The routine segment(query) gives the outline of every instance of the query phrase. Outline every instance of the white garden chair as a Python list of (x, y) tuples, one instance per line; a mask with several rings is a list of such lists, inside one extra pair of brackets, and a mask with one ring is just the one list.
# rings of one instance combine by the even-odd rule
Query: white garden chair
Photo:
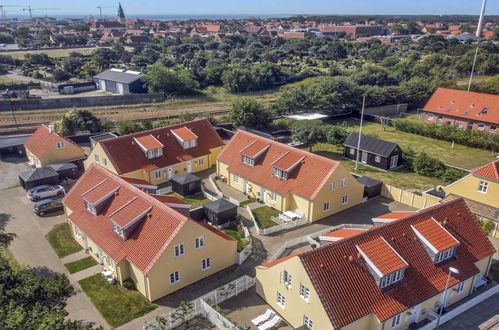
[(267, 309), (265, 313), (259, 316), (252, 320), (252, 323), (258, 326), (260, 324), (262, 324), (266, 322), (275, 316), (275, 311), (274, 313), (271, 309)]

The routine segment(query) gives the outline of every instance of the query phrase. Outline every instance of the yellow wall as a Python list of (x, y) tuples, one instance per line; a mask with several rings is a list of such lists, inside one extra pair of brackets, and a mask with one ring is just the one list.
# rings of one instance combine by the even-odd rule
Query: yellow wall
[[(61, 137), (58, 137), (46, 152), (42, 156), (40, 159), (30, 152), (29, 149), (26, 149), (28, 159), (37, 167), (44, 167), (51, 164), (62, 162), (71, 161), (84, 158), (86, 157), (84, 150), (78, 146), (77, 146)], [(57, 149), (56, 142), (63, 142), (65, 146), (63, 149)]]
[[(99, 162), (97, 163), (107, 169), (113, 173), (118, 174), (116, 170), (109, 159), (108, 159), (107, 155), (104, 151), (100, 143), (96, 143), (89, 156), (84, 162), (84, 167), (86, 171), (89, 168), (92, 163), (96, 162), (95, 158), (96, 154), (99, 158)], [(104, 161), (106, 160), (107, 162)]]
[[(267, 269), (256, 268), (256, 290), (259, 295), (294, 328), (298, 328), (303, 326), (304, 315), (312, 320), (314, 329), (331, 329), (333, 328), (316, 292), (299, 258), (294, 257)], [(280, 272), (284, 270), (288, 271), (292, 277), (292, 283), (291, 288), (286, 287), (284, 283), (280, 283)], [(310, 296), (309, 303), (300, 297), (300, 283), (303, 283), (310, 291)], [(281, 308), (277, 303), (277, 291), (286, 296), (285, 309)]]
[[(150, 296), (149, 300), (153, 301), (224, 269), (232, 265), (236, 262), (236, 241), (223, 239), (223, 238), (193, 221), (188, 221), (170, 243), (165, 251), (147, 275), (148, 283), (150, 287)], [(174, 246), (184, 243), (185, 255), (177, 258), (174, 253)], [(170, 284), (169, 274), (175, 271), (180, 271), (180, 282), (175, 284)], [(195, 249), (195, 237), (204, 236), (205, 242), (205, 247), (200, 249)], [(203, 271), (201, 265), (202, 259), (211, 257), (211, 268)]]
[[(469, 175), (443, 188), (446, 194), (455, 194), (478, 202), (489, 205), (494, 207), (499, 208), (499, 183), (489, 180), (481, 178), (476, 177), (472, 175)], [(478, 192), (478, 186), (480, 181), (488, 182), (488, 189), (486, 194)]]

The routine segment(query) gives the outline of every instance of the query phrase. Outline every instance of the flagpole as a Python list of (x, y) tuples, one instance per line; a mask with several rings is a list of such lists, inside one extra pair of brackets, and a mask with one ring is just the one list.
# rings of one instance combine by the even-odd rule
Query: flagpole
[(358, 166), (360, 151), (360, 145), (362, 130), (363, 121), (363, 117), (365, 105), (365, 96), (364, 94), (362, 104), (361, 115), (359, 131), (357, 149), (357, 153), (356, 157), (355, 170), (359, 169), (358, 168)]

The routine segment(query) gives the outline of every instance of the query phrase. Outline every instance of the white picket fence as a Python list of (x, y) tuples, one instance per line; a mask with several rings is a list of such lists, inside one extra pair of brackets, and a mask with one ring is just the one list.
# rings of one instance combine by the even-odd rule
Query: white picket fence
[[(189, 320), (199, 315), (206, 316), (208, 313), (204, 307), (203, 302), (210, 306), (215, 306), (222, 302), (231, 298), (247, 290), (251, 287), (255, 285), (255, 278), (245, 275), (198, 298), (192, 301), (191, 300), (192, 308), (188, 314), (183, 316), (185, 320)], [(172, 329), (180, 325), (182, 322), (176, 315), (182, 314), (179, 308), (177, 308), (153, 321), (147, 322), (142, 329), (147, 330), (157, 330)]]
[(215, 193), (221, 198), (223, 198), (223, 194), (221, 190), (220, 190), (215, 182), (214, 177), (214, 175), (210, 175), (208, 179), (212, 186), (215, 190)]
[(161, 195), (165, 195), (172, 192), (172, 186), (170, 186), (160, 189), (157, 190), (156, 194)]
[(237, 262), (239, 265), (241, 264), (251, 255), (252, 251), (252, 245), (251, 236), (249, 231), (246, 226), (242, 225), (244, 233), (244, 238), (250, 240), (250, 242), (242, 251), (237, 253)]
[(254, 224), (257, 231), (260, 235), (270, 235), (270, 234), (286, 230), (300, 226), (308, 223), (308, 220), (306, 218), (298, 219), (300, 220), (291, 221), (278, 225), (271, 227), (263, 229), (259, 227), (257, 222), (253, 215), (253, 214), (249, 206), (246, 206), (247, 211), (250, 217), (250, 218)]
[(304, 243), (319, 244), (313, 238), (329, 233), (333, 231), (345, 228), (368, 229), (372, 227), (371, 225), (344, 224), (341, 225), (330, 227), (323, 230), (319, 231), (300, 237), (287, 241), (276, 251), (269, 261), (273, 261), (278, 259), (281, 257), (285, 250)]
[(200, 302), (202, 307), (205, 311), (206, 315), (205, 316), (209, 319), (211, 323), (217, 327), (217, 329), (238, 329), (237, 327), (226, 318), (218, 312), (205, 302), (202, 299)]

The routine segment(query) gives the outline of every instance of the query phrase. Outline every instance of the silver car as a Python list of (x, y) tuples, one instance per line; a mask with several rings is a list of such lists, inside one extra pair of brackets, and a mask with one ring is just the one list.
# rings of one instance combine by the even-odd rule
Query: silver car
[(28, 189), (27, 194), (28, 198), (32, 201), (36, 202), (47, 198), (56, 196), (61, 197), (65, 195), (65, 190), (62, 186), (58, 185), (41, 185)]

